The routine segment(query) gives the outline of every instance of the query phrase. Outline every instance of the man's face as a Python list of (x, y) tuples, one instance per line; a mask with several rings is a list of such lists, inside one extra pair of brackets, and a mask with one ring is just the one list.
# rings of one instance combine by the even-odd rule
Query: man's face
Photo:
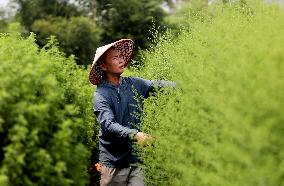
[(125, 65), (125, 61), (122, 56), (121, 53), (114, 49), (109, 49), (111, 50), (107, 51), (107, 55), (106, 58), (105, 63), (101, 64), (101, 67), (106, 73), (120, 75), (124, 72)]

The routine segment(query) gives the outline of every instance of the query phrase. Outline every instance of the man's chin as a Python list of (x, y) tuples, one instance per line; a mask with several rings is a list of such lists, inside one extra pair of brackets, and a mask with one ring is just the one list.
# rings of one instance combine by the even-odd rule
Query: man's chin
[(120, 76), (122, 74), (123, 74), (124, 71), (124, 70), (117, 73), (116, 74)]
[(124, 69), (120, 70), (121, 71), (117, 74), (121, 75), (124, 71)]

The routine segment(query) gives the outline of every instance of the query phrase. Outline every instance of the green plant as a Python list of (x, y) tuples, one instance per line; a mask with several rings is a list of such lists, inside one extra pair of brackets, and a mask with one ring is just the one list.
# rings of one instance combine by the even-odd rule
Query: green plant
[(76, 65), (73, 57), (66, 58), (56, 47), (56, 42), (53, 37), (48, 44), (40, 50), (35, 43), (35, 37), (33, 34), (24, 40), (19, 34), (13, 33), (7, 34), (1, 34), (0, 39), (0, 116), (0, 185), (86, 185), (88, 182), (88, 176), (87, 169), (90, 163), (90, 153), (96, 146), (96, 141), (92, 138), (98, 129), (92, 113), (92, 89), (86, 77), (86, 71)]
[(148, 185), (263, 185), (283, 185), (284, 142), (282, 138), (284, 134), (283, 116), (284, 90), (284, 50), (283, 46), (284, 40), (284, 14), (277, 6), (265, 4), (259, 1), (247, 1), (247, 2), (213, 5), (205, 9), (194, 17), (190, 17), (190, 29), (183, 31), (177, 39), (161, 39), (156, 48), (151, 51), (145, 52), (143, 56), (145, 63), (142, 71), (135, 71), (131, 74), (150, 79), (168, 79), (177, 82), (180, 89), (170, 95), (159, 93), (145, 102), (143, 122), (143, 130), (151, 135), (154, 139), (153, 144), (144, 149), (139, 149), (141, 158), (144, 162), (145, 177)]

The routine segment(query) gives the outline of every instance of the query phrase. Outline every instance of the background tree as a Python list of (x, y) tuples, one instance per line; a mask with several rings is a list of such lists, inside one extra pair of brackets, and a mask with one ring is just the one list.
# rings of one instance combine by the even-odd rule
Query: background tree
[(47, 41), (46, 37), (47, 39), (51, 35), (55, 35), (59, 41), (62, 51), (69, 55), (74, 54), (78, 59), (76, 64), (85, 65), (90, 64), (94, 55), (96, 47), (99, 45), (99, 37), (101, 30), (96, 26), (95, 22), (86, 17), (72, 17), (67, 19), (60, 17), (55, 17), (53, 18), (36, 20), (31, 27), (31, 30), (35, 32), (38, 36), (37, 41), (41, 46), (45, 45)]
[(96, 0), (97, 3), (98, 23), (104, 31), (102, 34), (103, 43), (107, 43), (124, 37), (131, 38), (135, 41), (137, 46), (141, 47), (142, 49), (148, 47), (152, 36), (151, 30), (157, 29), (157, 30), (161, 31), (165, 29), (164, 17), (166, 14), (161, 6), (162, 0), (146, 0), (142, 1), (126, 0), (118, 0), (114, 1), (108, 0)]
[(75, 54), (77, 62), (77, 64), (91, 64), (96, 48), (101, 44), (105, 44), (121, 38), (131, 38), (136, 42), (136, 46), (143, 49), (149, 47), (150, 41), (153, 41), (153, 32), (161, 31), (165, 30), (165, 23), (164, 18), (166, 14), (161, 6), (163, 0), (147, 0), (143, 1), (123, 0), (112, 1), (108, 0), (104, 1), (100, 0), (51, 0), (47, 1), (41, 0), (12, 0), (19, 5), (19, 8), (16, 17), (26, 29), (27, 32), (34, 32), (38, 35), (38, 39), (37, 43), (42, 47), (47, 43), (47, 39), (50, 35), (54, 35), (59, 39), (59, 48), (68, 55)]
[(95, 20), (90, 17), (93, 7), (92, 1), (84, 0), (78, 0), (74, 1), (66, 0), (51, 0), (47, 1), (41, 0), (13, 0), (19, 5), (19, 9), (16, 15), (16, 17), (25, 28), (26, 28), (27, 32), (35, 32), (38, 36), (37, 44), (42, 48), (47, 42), (47, 38), (51, 35), (55, 35), (58, 39), (60, 49), (68, 55), (74, 54), (76, 57), (77, 64), (90, 64), (94, 55), (95, 49), (97, 47), (100, 40), (100, 29), (96, 25)]
[(17, 12), (16, 16), (23, 26), (24, 25), (30, 31), (31, 27), (35, 20), (41, 19), (45, 19), (48, 17), (62, 17), (69, 18), (73, 16), (78, 16), (83, 14), (83, 11), (79, 9), (76, 5), (69, 2), (69, 0), (47, 0), (49, 1), (41, 0), (14, 0), (19, 6), (18, 12)]

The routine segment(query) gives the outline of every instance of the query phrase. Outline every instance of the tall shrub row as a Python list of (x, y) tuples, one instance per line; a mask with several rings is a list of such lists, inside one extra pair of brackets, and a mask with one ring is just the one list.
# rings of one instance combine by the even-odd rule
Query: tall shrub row
[(142, 130), (150, 134), (153, 138), (152, 144), (144, 148), (138, 149), (144, 164), (146, 181), (148, 185), (196, 185), (201, 186), (236, 185), (284, 185), (284, 124), (284, 116), (283, 112), (284, 104), (284, 34), (284, 14), (282, 10), (275, 6), (256, 1), (242, 1), (238, 3), (229, 3), (225, 5), (214, 5), (201, 11), (191, 13), (188, 19), (190, 27), (186, 27), (177, 40), (167, 37), (159, 42), (155, 49), (144, 53), (145, 66), (142, 71), (133, 72), (133, 74), (150, 79), (167, 79), (177, 82), (178, 90), (171, 94), (159, 93), (145, 101), (145, 111)]
[(0, 186), (11, 185), (15, 186), (20, 185), (42, 185), (86, 185), (89, 181), (87, 169), (89, 165), (90, 153), (96, 146), (96, 139), (92, 137), (97, 133), (97, 126), (94, 119), (92, 111), (92, 88), (89, 84), (85, 70), (77, 66), (73, 56), (67, 58), (60, 52), (56, 46), (56, 42), (52, 37), (50, 41), (44, 48), (40, 49), (35, 43), (35, 37), (32, 33), (28, 39), (24, 39), (19, 35), (14, 33), (0, 35), (0, 145)]

